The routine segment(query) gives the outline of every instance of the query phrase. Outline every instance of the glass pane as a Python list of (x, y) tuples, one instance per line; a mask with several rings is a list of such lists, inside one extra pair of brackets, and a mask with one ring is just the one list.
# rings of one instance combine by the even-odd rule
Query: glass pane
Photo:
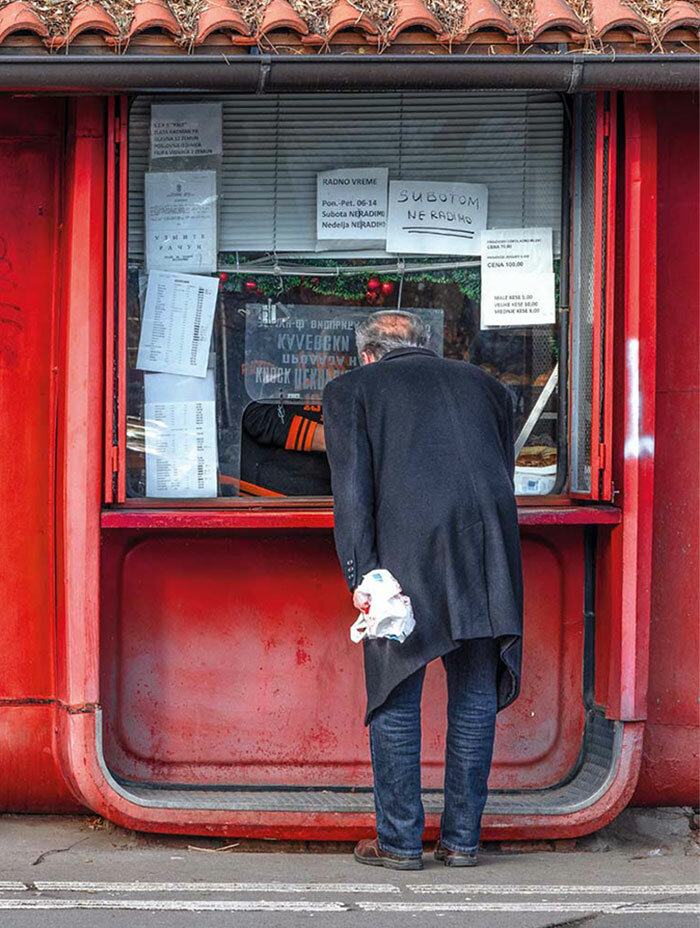
[[(559, 434), (557, 418), (557, 324), (482, 326), (482, 265), (477, 244), (463, 254), (414, 253), (396, 256), (374, 239), (370, 247), (342, 241), (333, 253), (309, 235), (316, 226), (316, 202), (292, 148), (284, 150), (285, 168), (280, 174), (279, 152), (238, 145), (229, 128), (235, 108), (248, 120), (283, 117), (256, 110), (261, 101), (224, 97), (221, 151), (217, 152), (216, 133), (208, 130), (206, 158), (149, 158), (150, 102), (137, 101), (132, 114), (130, 181), (130, 260), (128, 278), (127, 495), (171, 499), (329, 497), (330, 475), (324, 449), (322, 393), (325, 382), (358, 364), (354, 326), (374, 310), (400, 308), (420, 314), (431, 332), (431, 346), (438, 354), (476, 364), (509, 387), (519, 435), (516, 492), (543, 495), (554, 488)], [(336, 101), (302, 94), (286, 117), (285, 128), (327, 170), (347, 164), (357, 121), (381, 104), (401, 140), (399, 161), (385, 160), (389, 180), (433, 175), (440, 184), (488, 181), (488, 228), (520, 230), (552, 229), (547, 286), (557, 293), (562, 141), (562, 108), (551, 96), (523, 95), (493, 94), (490, 132), (469, 136), (480, 114), (488, 116), (484, 95), (442, 95), (438, 108), (416, 94), (350, 101), (351, 128), (338, 122)], [(287, 252), (225, 250), (221, 236), (222, 220), (238, 243), (245, 241), (245, 225), (231, 226), (230, 216), (244, 210), (246, 199), (258, 217), (251, 225), (251, 240), (277, 235), (276, 219), (285, 224)], [(433, 230), (441, 235), (459, 221), (447, 205), (434, 212)], [(219, 229), (217, 270), (209, 271), (205, 236), (212, 236), (212, 216)], [(255, 182), (267, 174), (269, 157), (279, 162), (271, 184)], [(411, 160), (410, 139), (423, 159), (420, 172)], [(369, 164), (377, 163), (383, 144), (379, 138)], [(326, 137), (314, 120), (325, 113)], [(295, 214), (301, 231), (294, 239)]]

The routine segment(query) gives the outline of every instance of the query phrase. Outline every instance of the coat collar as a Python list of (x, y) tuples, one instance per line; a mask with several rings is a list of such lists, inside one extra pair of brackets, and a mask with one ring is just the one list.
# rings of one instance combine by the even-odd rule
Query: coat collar
[(411, 347), (401, 347), (390, 350), (379, 359), (380, 362), (410, 355), (417, 355), (437, 357), (437, 355), (432, 349), (417, 347), (409, 346)]

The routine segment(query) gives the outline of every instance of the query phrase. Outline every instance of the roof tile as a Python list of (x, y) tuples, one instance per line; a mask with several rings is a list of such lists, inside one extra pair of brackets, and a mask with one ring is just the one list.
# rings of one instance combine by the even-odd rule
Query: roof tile
[(239, 12), (235, 10), (224, 0), (209, 0), (208, 6), (199, 16), (197, 32), (195, 39), (195, 44), (199, 45), (207, 39), (213, 32), (228, 30), (235, 32), (239, 35), (247, 36), (251, 33), (249, 27)]
[(466, 7), (462, 28), (463, 35), (467, 35), (481, 29), (499, 29), (511, 36), (515, 31), (514, 26), (498, 4), (492, 0), (472, 0)]
[(329, 12), (329, 25), (326, 40), (330, 40), (339, 32), (346, 29), (356, 29), (370, 35), (377, 35), (379, 30), (372, 20), (346, 0), (337, 0)]
[(163, 0), (142, 0), (134, 6), (134, 13), (128, 35), (129, 39), (149, 29), (159, 29), (169, 33), (176, 37), (180, 37), (181, 33), (180, 27), (172, 12)]
[(280, 29), (286, 29), (294, 31), (302, 35), (306, 35), (310, 32), (307, 25), (286, 0), (271, 0), (264, 13), (260, 26), (258, 34), (261, 37), (273, 30)]
[(390, 41), (394, 40), (400, 33), (409, 28), (425, 28), (439, 35), (445, 31), (438, 20), (420, 0), (396, 0), (397, 14), (395, 22), (389, 36)]
[(534, 6), (535, 20), (532, 38), (537, 39), (542, 33), (551, 28), (565, 29), (575, 34), (585, 34), (585, 26), (569, 5), (563, 0), (534, 0)]
[(61, 36), (53, 37), (49, 44), (53, 48), (59, 48), (70, 44), (81, 34), (88, 31), (101, 33), (105, 36), (116, 37), (119, 32), (117, 25), (98, 1), (82, 7), (74, 17), (66, 34)]
[(660, 37), (663, 38), (671, 29), (683, 27), (696, 30), (700, 30), (700, 9), (687, 0), (677, 0), (671, 4), (661, 25), (660, 30)]
[(593, 4), (592, 21), (593, 32), (596, 38), (602, 38), (609, 30), (622, 28), (639, 31), (646, 35), (648, 34), (648, 29), (642, 17), (621, 0), (594, 0)]
[(30, 31), (44, 38), (48, 37), (48, 30), (46, 26), (23, 0), (15, 0), (0, 10), (0, 43), (13, 33)]

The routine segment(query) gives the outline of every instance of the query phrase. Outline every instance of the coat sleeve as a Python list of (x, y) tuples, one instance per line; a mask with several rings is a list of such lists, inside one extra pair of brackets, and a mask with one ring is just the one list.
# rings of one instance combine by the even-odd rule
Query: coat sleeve
[(515, 460), (514, 412), (513, 399), (509, 390), (506, 387), (504, 391), (505, 394), (503, 408), (503, 425), (501, 431), (504, 449), (507, 471), (512, 485), (514, 486)]
[(323, 402), (326, 447), (331, 470), (331, 478), (334, 503), (336, 549), (348, 587), (353, 590), (367, 572), (378, 566), (376, 550), (374, 509), (374, 486), (371, 447), (367, 431), (365, 413), (362, 403), (353, 391), (347, 388), (341, 379), (329, 383), (324, 391)]
[(243, 415), (243, 426), (246, 432), (261, 445), (283, 448), (294, 451), (311, 451), (311, 445), (318, 423), (294, 408), (287, 406), (283, 407), (285, 418), (280, 418), (277, 405), (252, 402), (246, 408)]

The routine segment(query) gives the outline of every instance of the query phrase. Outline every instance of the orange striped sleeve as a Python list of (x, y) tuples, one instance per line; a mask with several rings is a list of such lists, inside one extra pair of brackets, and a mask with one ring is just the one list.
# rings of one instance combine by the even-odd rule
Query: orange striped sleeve
[(304, 421), (302, 416), (295, 415), (292, 419), (292, 422), (286, 439), (285, 448), (288, 450), (295, 450), (300, 427)]
[(295, 450), (300, 451), (304, 450), (304, 444), (307, 431), (308, 431), (309, 421), (308, 419), (304, 418), (300, 427), (295, 446)]
[(318, 426), (317, 422), (309, 420), (309, 424), (304, 442), (303, 450), (307, 452), (311, 450), (312, 443), (315, 432)]

